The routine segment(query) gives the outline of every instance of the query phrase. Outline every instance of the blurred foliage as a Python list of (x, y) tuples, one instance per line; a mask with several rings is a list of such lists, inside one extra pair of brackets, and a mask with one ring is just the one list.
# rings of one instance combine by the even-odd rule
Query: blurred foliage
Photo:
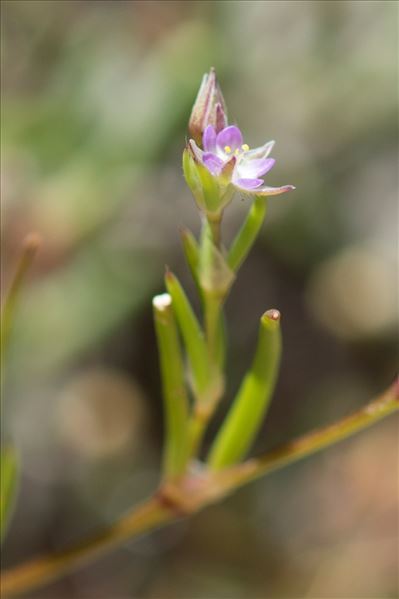
[[(295, 183), (297, 192), (270, 201), (264, 235), (240, 273), (226, 309), (230, 324), (229, 387), (222, 413), (251, 359), (259, 315), (272, 306), (281, 309), (284, 345), (282, 372), (268, 421), (260, 436), (256, 451), (348, 412), (390, 382), (397, 362), (395, 269), (397, 180), (397, 6), (394, 2), (274, 1), (3, 1), (2, 5), (2, 290), (7, 287), (24, 234), (36, 229), (45, 240), (18, 310), (7, 371), (5, 436), (16, 443), (23, 462), (21, 492), (6, 547), (5, 562), (11, 564), (41, 550), (56, 547), (119, 514), (155, 486), (162, 437), (159, 381), (150, 300), (161, 289), (164, 264), (173, 265), (186, 286), (188, 278), (179, 246), (178, 226), (187, 225), (198, 231), (198, 216), (181, 174), (181, 156), (190, 109), (203, 73), (213, 64), (218, 71), (232, 122), (238, 122), (253, 146), (275, 138), (277, 165), (267, 181), (272, 185)], [(356, 440), (250, 487), (187, 524), (165, 531), (115, 553), (105, 561), (37, 593), (31, 597), (173, 598), (306, 597), (310, 599), (395, 597), (398, 593), (395, 493), (395, 428), (390, 422)], [(237, 198), (226, 212), (225, 239), (230, 240), (249, 205)]]

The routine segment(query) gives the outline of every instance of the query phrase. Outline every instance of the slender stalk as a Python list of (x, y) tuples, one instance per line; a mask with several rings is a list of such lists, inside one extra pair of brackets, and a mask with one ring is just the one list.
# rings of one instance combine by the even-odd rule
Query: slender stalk
[(216, 217), (212, 217), (212, 218), (208, 216), (208, 221), (209, 225), (212, 235), (213, 241), (216, 247), (220, 249), (221, 241), (221, 215), (217, 215)]
[(189, 458), (196, 458), (200, 451), (201, 447), (201, 443), (206, 430), (206, 428), (210, 418), (210, 415), (200, 410), (198, 405), (194, 407), (194, 413), (191, 418), (189, 424)]
[(22, 253), (19, 260), (16, 271), (14, 275), (9, 289), (6, 295), (1, 311), (1, 327), (0, 340), (1, 366), (3, 366), (4, 354), (8, 345), (14, 313), (20, 290), (26, 274), (29, 269), (38, 250), (41, 244), (41, 239), (36, 233), (31, 233), (25, 239), (23, 243)]
[(220, 341), (219, 321), (221, 317), (222, 301), (220, 297), (211, 293), (204, 294), (204, 309), (205, 331), (210, 362), (215, 364), (215, 359), (217, 362), (218, 348)]
[[(203, 219), (200, 245), (199, 249), (198, 280), (202, 302), (204, 318), (206, 356), (208, 365), (208, 383), (206, 392), (202, 397), (196, 392), (194, 408), (190, 424), (190, 456), (196, 456), (209, 421), (224, 391), (224, 377), (223, 372), (226, 349), (222, 309), (223, 303), (234, 276), (226, 263), (223, 255), (218, 246), (220, 242), (220, 223), (218, 217), (214, 222), (209, 216)], [(186, 344), (189, 351), (188, 340)]]
[[(137, 537), (176, 519), (179, 514), (176, 508), (170, 506), (157, 495), (129, 513), (100, 534), (65, 550), (52, 555), (40, 557), (5, 572), (2, 581), (3, 597), (9, 597), (29, 591), (59, 577), (72, 570), (81, 567), (127, 540)], [(209, 479), (209, 486), (214, 485), (214, 490), (199, 497), (197, 504), (197, 511), (232, 493), (238, 488), (260, 477), (328, 447), (363, 430), (399, 409), (399, 386), (397, 382), (380, 396), (350, 416), (334, 424), (307, 434), (276, 449), (261, 457), (252, 459), (245, 463), (214, 474)], [(190, 499), (194, 493), (195, 485), (191, 485), (187, 495)]]
[(129, 539), (137, 537), (142, 533), (159, 527), (175, 518), (176, 515), (160, 503), (159, 499), (155, 497), (134, 509), (110, 527), (97, 535), (93, 536), (70, 548), (47, 556), (37, 558), (8, 572), (3, 576), (1, 586), (2, 596), (11, 597), (44, 585), (72, 570), (82, 567)]

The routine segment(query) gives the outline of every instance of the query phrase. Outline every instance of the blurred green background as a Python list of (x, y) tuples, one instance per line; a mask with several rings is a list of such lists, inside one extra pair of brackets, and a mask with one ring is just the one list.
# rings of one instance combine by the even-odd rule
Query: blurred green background
[[(230, 339), (228, 392), (213, 426), (215, 431), (249, 362), (255, 343), (258, 318), (266, 308), (279, 308), (283, 315), (284, 354), (281, 375), (270, 414), (254, 449), (255, 454), (359, 407), (393, 380), (397, 358), (396, 238), (397, 234), (397, 3), (380, 1), (243, 1), (2, 1), (2, 291), (7, 288), (25, 233), (35, 229), (45, 240), (20, 302), (8, 360), (5, 393), (5, 437), (13, 439), (23, 458), (22, 481), (14, 518), (5, 546), (3, 564), (8, 567), (40, 552), (54, 550), (106, 524), (156, 487), (162, 446), (162, 410), (151, 308), (151, 296), (161, 291), (165, 263), (177, 273), (193, 297), (194, 291), (180, 249), (179, 226), (199, 229), (199, 217), (182, 177), (181, 156), (190, 110), (203, 73), (215, 65), (228, 104), (230, 121), (238, 123), (252, 147), (276, 138), (276, 167), (266, 180), (270, 185), (295, 184), (298, 191), (271, 199), (262, 235), (242, 270), (227, 305)], [(384, 599), (398, 596), (397, 427), (392, 419), (350, 441), (245, 488), (230, 499), (182, 523), (125, 546), (103, 560), (29, 595), (33, 599), (160, 599)], [(225, 213), (224, 237), (228, 243), (249, 206), (237, 197)]]

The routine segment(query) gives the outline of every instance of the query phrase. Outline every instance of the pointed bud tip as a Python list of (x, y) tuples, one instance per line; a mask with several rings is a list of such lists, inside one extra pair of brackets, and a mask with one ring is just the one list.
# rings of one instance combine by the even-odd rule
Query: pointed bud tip
[(208, 73), (204, 75), (196, 98), (191, 113), (188, 125), (188, 130), (190, 135), (200, 147), (202, 144), (202, 139), (204, 131), (208, 125), (214, 126), (218, 132), (226, 126), (227, 122), (226, 109), (224, 99), (217, 79), (215, 67), (211, 67)]
[(177, 280), (176, 277), (172, 271), (167, 267), (166, 266), (165, 273), (165, 281), (167, 285), (170, 284), (172, 284)]
[(184, 241), (188, 240), (193, 237), (193, 235), (190, 229), (184, 226), (180, 226), (182, 227), (179, 227), (179, 232), (182, 239)]
[(271, 321), (276, 322), (280, 322), (281, 317), (281, 313), (276, 309), (270, 309), (263, 314), (262, 319), (263, 320)]

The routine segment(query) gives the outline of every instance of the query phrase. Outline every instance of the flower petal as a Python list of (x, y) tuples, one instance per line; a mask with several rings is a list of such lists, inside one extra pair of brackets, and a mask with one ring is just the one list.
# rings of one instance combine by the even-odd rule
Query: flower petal
[(224, 161), (220, 158), (214, 154), (210, 152), (205, 152), (202, 157), (202, 161), (205, 167), (214, 175), (219, 175), (224, 165)]
[(218, 133), (216, 140), (216, 144), (221, 151), (225, 152), (226, 146), (230, 148), (231, 152), (233, 152), (237, 149), (240, 149), (243, 142), (243, 138), (241, 132), (239, 128), (235, 126), (229, 126), (224, 129)]
[(255, 159), (259, 159), (266, 158), (270, 153), (275, 144), (275, 140), (273, 140), (264, 144), (264, 145), (245, 152), (245, 156), (246, 158)]
[(270, 196), (277, 195), (290, 191), (297, 189), (292, 185), (283, 185), (285, 186), (278, 187), (274, 187), (264, 186), (258, 189), (256, 189), (256, 195), (265, 196)]
[(216, 150), (216, 133), (215, 129), (212, 125), (208, 125), (205, 130), (203, 134), (203, 147), (205, 151), (210, 152), (215, 152)]
[(259, 177), (264, 175), (272, 169), (275, 163), (275, 160), (271, 158), (267, 158), (248, 160), (244, 156), (238, 163), (236, 169), (238, 178), (254, 178)]
[(262, 179), (252, 178), (240, 178), (235, 180), (234, 179), (233, 185), (234, 183), (234, 186), (244, 191), (250, 191), (254, 190), (258, 188), (263, 184), (263, 180)]

